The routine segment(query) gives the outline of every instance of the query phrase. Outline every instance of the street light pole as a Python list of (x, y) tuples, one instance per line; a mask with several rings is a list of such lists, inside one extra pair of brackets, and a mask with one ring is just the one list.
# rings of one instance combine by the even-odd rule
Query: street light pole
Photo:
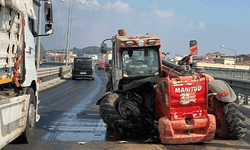
[(234, 69), (235, 71), (236, 58), (236, 50), (229, 48), (225, 47), (224, 45), (220, 45), (220, 47), (230, 50), (234, 51), (235, 53), (235, 58)]
[[(66, 47), (66, 34), (67, 30), (65, 30), (64, 33), (64, 37), (63, 50), (64, 59), (66, 60), (66, 51), (65, 53)], [(64, 26), (66, 26), (66, 22), (68, 18), (61, 17), (60, 15), (57, 16), (60, 18), (66, 19), (65, 20)], [(65, 62), (66, 64), (66, 61)]]
[[(71, 1), (73, 0), (69, 0), (69, 8), (68, 19), (68, 23), (67, 38), (67, 47), (66, 45), (67, 49), (67, 53), (66, 58), (67, 56), (66, 61), (66, 66), (68, 66), (69, 60), (69, 48), (70, 42), (69, 44), (70, 32), (70, 21), (71, 17), (70, 19), (71, 13)], [(64, 1), (66, 0), (60, 0), (63, 2), (68, 3)], [(82, 3), (78, 3), (80, 4), (84, 4), (84, 2), (80, 2)]]
[(69, 50), (71, 50), (71, 41), (72, 29), (72, 19), (76, 17), (72, 16), (71, 18), (70, 31), (70, 39), (69, 46)]
[[(71, 1), (73, 0), (69, 0), (69, 5), (68, 20), (68, 24), (67, 35), (67, 39), (66, 52), (67, 52), (66, 57), (66, 66), (68, 66), (68, 58), (69, 44), (69, 38), (70, 26), (70, 22), (71, 8)], [(62, 2), (66, 2), (63, 0), (62, 0)]]

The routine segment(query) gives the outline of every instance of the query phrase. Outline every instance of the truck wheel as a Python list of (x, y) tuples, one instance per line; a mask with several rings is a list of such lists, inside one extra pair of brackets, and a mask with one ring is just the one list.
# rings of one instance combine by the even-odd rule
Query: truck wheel
[(28, 111), (28, 115), (27, 117), (25, 130), (20, 137), (23, 143), (30, 143), (32, 140), (34, 136), (35, 132), (36, 118), (35, 103), (35, 99), (34, 92), (32, 88), (27, 88), (27, 90), (26, 94), (29, 94), (30, 96)]
[(208, 109), (208, 113), (213, 114), (216, 118), (216, 135), (221, 138), (226, 139), (232, 140), (236, 140), (241, 138), (244, 137), (244, 136), (246, 132), (246, 124), (244, 123), (245, 119), (241, 112), (240, 112), (239, 107), (235, 102), (225, 103), (218, 100), (214, 97), (214, 98), (209, 99)]

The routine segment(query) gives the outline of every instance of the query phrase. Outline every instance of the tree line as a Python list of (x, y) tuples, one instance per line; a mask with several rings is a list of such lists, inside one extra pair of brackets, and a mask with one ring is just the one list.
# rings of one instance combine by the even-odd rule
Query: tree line
[[(74, 52), (73, 53), (77, 54), (77, 56), (83, 56), (85, 54), (100, 54), (101, 52), (101, 48), (97, 46), (87, 46), (89, 47), (82, 48), (78, 48), (74, 47), (74, 48), (70, 50)], [(109, 47), (108, 46), (107, 51), (111, 51), (111, 48)], [(51, 50), (49, 51), (53, 51), (55, 50)], [(57, 49), (56, 51), (58, 51)]]

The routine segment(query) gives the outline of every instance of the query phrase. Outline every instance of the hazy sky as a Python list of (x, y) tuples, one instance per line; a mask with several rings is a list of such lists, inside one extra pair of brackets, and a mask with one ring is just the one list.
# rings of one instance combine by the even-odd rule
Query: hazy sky
[[(128, 35), (144, 34), (149, 33), (153, 33), (161, 39), (161, 52), (170, 52), (170, 56), (177, 54), (189, 54), (189, 39), (196, 39), (198, 42), (198, 55), (204, 55), (208, 52), (221, 52), (227, 55), (234, 55), (234, 51), (220, 48), (220, 45), (224, 45), (229, 48), (237, 50), (237, 55), (244, 54), (250, 54), (250, 0), (191, 0), (106, 0), (72, 0), (73, 7), (72, 14), (75, 17), (72, 22), (71, 48), (75, 47), (80, 48), (91, 46), (100, 46), (101, 42), (106, 38), (110, 38), (117, 34), (118, 29), (125, 29)], [(54, 21), (55, 31), (54, 35), (47, 37), (42, 37), (42, 44), (46, 50), (58, 48), (62, 49), (64, 46), (64, 37), (66, 35), (68, 13), (69, 9), (69, 4), (61, 2), (61, 0), (53, 0)], [(81, 2), (85, 2), (84, 4), (76, 5)], [(107, 46), (111, 46), (110, 41)], [(58, 15), (62, 16), (59, 19)], [(69, 0), (64, 1), (69, 2)]]

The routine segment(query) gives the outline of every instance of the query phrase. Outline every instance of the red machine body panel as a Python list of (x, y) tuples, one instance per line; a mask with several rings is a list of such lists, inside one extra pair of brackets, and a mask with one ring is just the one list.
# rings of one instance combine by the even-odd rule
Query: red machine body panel
[(210, 141), (214, 139), (214, 138), (216, 127), (215, 117), (212, 115), (208, 114), (207, 118), (191, 119), (187, 121), (186, 119), (170, 121), (167, 117), (163, 117), (159, 120), (159, 124), (158, 127), (160, 139), (163, 144), (180, 144), (195, 143), (199, 142)]
[(214, 137), (216, 127), (215, 118), (213, 115), (208, 115), (207, 113), (208, 99), (207, 101), (208, 89), (208, 78), (205, 76), (196, 74), (189, 76), (181, 76), (177, 78), (165, 78), (158, 82), (157, 85), (155, 99), (155, 118), (159, 119), (159, 123), (158, 125), (160, 137), (161, 142), (165, 144), (179, 144), (200, 142), (205, 141), (212, 140)]

